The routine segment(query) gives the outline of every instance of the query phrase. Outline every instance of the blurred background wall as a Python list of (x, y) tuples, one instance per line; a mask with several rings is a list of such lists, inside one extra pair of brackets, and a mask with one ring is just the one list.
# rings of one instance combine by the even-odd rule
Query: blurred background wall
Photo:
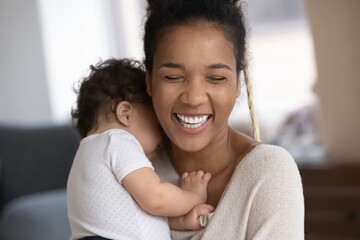
[(307, 0), (306, 3), (309, 15), (315, 48), (318, 76), (316, 88), (316, 92), (319, 100), (319, 105), (318, 126), (320, 130), (321, 140), (326, 147), (329, 155), (329, 161), (334, 162), (351, 162), (360, 163), (360, 1), (354, 0), (331, 1), (325, 0)]
[(46, 76), (43, 41), (41, 33), (41, 29), (40, 22), (36, 0), (20, 0), (16, 1), (8, 0), (1, 0), (0, 3), (0, 100), (0, 117), (1, 121), (34, 122), (46, 122), (51, 121), (51, 106), (49, 100), (48, 84)]
[[(360, 140), (359, 79), (359, 13), (359, 0), (319, 0), (315, 1), (289, 0), (250, 0), (243, 6), (248, 22), (248, 38), (252, 77), (255, 91), (255, 104), (260, 122), (262, 141), (281, 145), (287, 148), (298, 162), (317, 161), (328, 159), (327, 153), (334, 159), (345, 161), (349, 159), (359, 159)], [(145, 0), (14, 0), (0, 0), (0, 123), (35, 124), (70, 124), (70, 111), (76, 100), (73, 88), (82, 76), (86, 75), (89, 65), (110, 57), (130, 57), (142, 60), (142, 23), (145, 11)], [(230, 118), (230, 125), (250, 135), (250, 120), (247, 106), (245, 88)], [(314, 112), (318, 112), (319, 117), (316, 124), (313, 118)], [(312, 91), (317, 80), (316, 94)]]

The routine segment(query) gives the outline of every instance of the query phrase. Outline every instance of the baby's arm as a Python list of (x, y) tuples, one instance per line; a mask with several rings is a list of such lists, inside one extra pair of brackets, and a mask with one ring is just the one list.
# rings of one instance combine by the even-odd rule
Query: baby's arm
[(182, 177), (182, 184), (181, 188), (166, 182), (161, 182), (159, 177), (151, 168), (146, 167), (135, 170), (123, 178), (122, 183), (127, 190), (134, 198), (139, 205), (146, 211), (151, 214), (172, 217), (186, 215), (195, 205), (206, 202), (207, 196), (207, 185), (211, 177), (210, 173), (203, 174), (205, 173), (202, 171), (188, 173), (184, 173)]
[(199, 223), (199, 218), (200, 216), (204, 216), (209, 213), (213, 212), (216, 209), (212, 206), (207, 204), (200, 204), (196, 206), (187, 214), (187, 215), (179, 217), (168, 217), (170, 229), (175, 230), (183, 231), (186, 230), (199, 230), (203, 228)]

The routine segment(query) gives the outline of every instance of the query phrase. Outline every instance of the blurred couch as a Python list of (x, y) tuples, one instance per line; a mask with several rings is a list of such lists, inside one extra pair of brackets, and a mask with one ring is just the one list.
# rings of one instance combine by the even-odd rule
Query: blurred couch
[(71, 165), (79, 143), (79, 139), (72, 129), (70, 125), (62, 126), (46, 126), (39, 127), (33, 126), (23, 127), (11, 125), (0, 125), (0, 239), (5, 240), (23, 240), (27, 239), (48, 240), (63, 240), (69, 238), (71, 232), (67, 217), (66, 194), (66, 184)]

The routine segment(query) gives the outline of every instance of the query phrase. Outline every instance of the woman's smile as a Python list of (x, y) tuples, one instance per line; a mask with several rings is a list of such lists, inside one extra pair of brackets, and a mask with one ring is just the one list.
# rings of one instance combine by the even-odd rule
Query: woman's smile
[(185, 132), (191, 134), (197, 134), (203, 131), (206, 127), (212, 115), (208, 114), (202, 114), (192, 115), (175, 113), (173, 115), (176, 120), (179, 124), (177, 125)]

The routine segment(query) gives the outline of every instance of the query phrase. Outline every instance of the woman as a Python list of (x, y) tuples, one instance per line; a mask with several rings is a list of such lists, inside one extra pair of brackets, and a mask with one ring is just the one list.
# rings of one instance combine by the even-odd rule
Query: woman
[[(172, 239), (304, 239), (304, 207), (301, 180), (297, 167), (292, 158), (284, 149), (275, 146), (260, 144), (252, 103), (251, 85), (247, 76), (245, 54), (245, 29), (239, 1), (223, 0), (161, 0), (153, 1), (149, 0), (148, 5), (144, 39), (145, 63), (147, 70), (147, 90), (152, 99), (156, 114), (169, 140), (169, 148), (154, 161), (155, 168), (162, 179), (177, 184), (182, 172), (189, 172), (201, 169), (212, 174), (212, 178), (208, 186), (208, 196), (207, 203), (216, 207), (206, 227), (200, 231), (186, 232), (172, 231)], [(237, 98), (240, 94), (241, 71), (244, 73), (255, 140), (228, 127), (228, 119)]]

